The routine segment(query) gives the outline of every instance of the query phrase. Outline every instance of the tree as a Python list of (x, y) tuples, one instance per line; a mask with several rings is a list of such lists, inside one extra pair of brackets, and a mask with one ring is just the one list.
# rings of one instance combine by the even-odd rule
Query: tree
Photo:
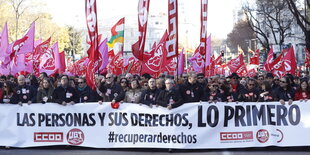
[(256, 0), (255, 7), (251, 7), (248, 3), (243, 6), (248, 22), (248, 23), (254, 32), (258, 35), (258, 39), (262, 46), (269, 51), (270, 45), (271, 44), (283, 45), (285, 38), (291, 36), (290, 30), (293, 22), (293, 18), (291, 18), (291, 14), (288, 10), (288, 4), (283, 0)]
[(11, 5), (13, 8), (15, 15), (15, 40), (17, 40), (18, 36), (19, 21), (22, 15), (23, 15), (27, 8), (28, 7), (22, 4), (27, 0), (8, 0), (8, 1)]
[(249, 40), (255, 39), (255, 34), (254, 32), (248, 24), (247, 21), (244, 21), (242, 20), (240, 21), (234, 25), (232, 32), (230, 32), (227, 36), (227, 43), (229, 48), (235, 51), (237, 51), (237, 47), (239, 44), (243, 50), (247, 50), (247, 49), (249, 46)]
[[(298, 2), (300, 1), (292, 0), (285, 0), (287, 3), (290, 11), (293, 15), (297, 22), (297, 23), (302, 30), (305, 36), (306, 47), (310, 52), (310, 27), (309, 29), (310, 21), (309, 12), (306, 12), (308, 7), (308, 11), (309, 11), (310, 7), (310, 0), (305, 0), (304, 3), (303, 8), (302, 5), (298, 6)], [(302, 11), (304, 11), (304, 16), (302, 12)]]
[(82, 46), (81, 42), (82, 42), (81, 32), (78, 31), (71, 26), (67, 27), (68, 30), (69, 40), (68, 45), (67, 43), (64, 49), (64, 51), (65, 51), (67, 55), (71, 55), (73, 58), (74, 59), (75, 54), (81, 54), (82, 50)]

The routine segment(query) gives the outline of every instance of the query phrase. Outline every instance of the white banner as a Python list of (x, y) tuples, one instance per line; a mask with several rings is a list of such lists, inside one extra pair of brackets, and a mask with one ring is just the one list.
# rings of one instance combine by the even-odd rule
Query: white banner
[(273, 146), (310, 146), (310, 141), (308, 137), (310, 131), (310, 106), (309, 102), (295, 102), (291, 105), (284, 106), (277, 102), (261, 103), (218, 103), (214, 104), (204, 103), (189, 103), (175, 109), (171, 110), (161, 107), (154, 106), (153, 108), (143, 105), (125, 103), (120, 105), (119, 109), (112, 109), (110, 103), (105, 103), (101, 105), (94, 103), (79, 104), (64, 106), (55, 103), (23, 105), (24, 106), (4, 104), (0, 104), (0, 146), (25, 147), (59, 145), (76, 145), (85, 147), (104, 148), (164, 148), (187, 149), (228, 148), (258, 147)]

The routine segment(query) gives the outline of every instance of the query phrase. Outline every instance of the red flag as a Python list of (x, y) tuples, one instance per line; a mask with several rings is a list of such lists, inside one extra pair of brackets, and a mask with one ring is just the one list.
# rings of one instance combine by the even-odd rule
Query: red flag
[(256, 76), (257, 74), (257, 72), (255, 68), (254, 68), (250, 70), (249, 70), (246, 75), (248, 77), (252, 77), (252, 78)]
[[(231, 72), (233, 73), (240, 69), (244, 64), (244, 59), (242, 54), (240, 54), (237, 58), (233, 59), (232, 60), (227, 63), (229, 64), (227, 64)], [(239, 72), (241, 72), (240, 70)]]
[(271, 47), (267, 57), (267, 59), (265, 63), (264, 68), (267, 72), (270, 72), (272, 68), (271, 69), (270, 65), (273, 61), (273, 48)]
[(165, 63), (162, 65), (160, 73), (165, 72), (167, 72), (168, 75), (176, 75), (177, 63), (177, 57), (173, 57), (173, 58), (167, 60), (166, 63)]
[(60, 63), (61, 65), (59, 71), (60, 69), (60, 73), (65, 72), (66, 68), (66, 64), (65, 60), (66, 58), (65, 57), (65, 53), (63, 50), (60, 54), (59, 52), (60, 59)]
[(46, 53), (50, 44), (51, 37), (49, 38), (45, 41), (40, 44), (36, 47), (34, 52), (33, 53), (28, 55), (29, 54), (27, 54), (29, 58), (27, 59), (32, 59), (29, 61), (32, 61), (33, 67), (33, 72), (35, 76), (39, 76), (40, 72), (39, 71), (40, 59), (43, 54)]
[(153, 57), (156, 47), (156, 42), (154, 42), (152, 48), (150, 52), (145, 52), (143, 56), (143, 62), (144, 62), (148, 61), (151, 57)]
[(169, 36), (167, 40), (166, 46), (167, 52), (167, 56), (168, 58), (171, 57), (178, 55), (178, 0), (168, 0), (168, 28)]
[(201, 55), (205, 55), (206, 53), (206, 45), (207, 39), (206, 41), (207, 35), (207, 26), (208, 10), (208, 0), (201, 0), (201, 22), (200, 39), (200, 50), (199, 50)]
[(194, 71), (198, 73), (203, 73), (205, 61), (204, 58), (204, 56), (200, 54), (199, 49), (200, 51), (200, 47), (199, 45), (196, 49), (194, 55), (187, 61), (191, 62), (191, 66)]
[(112, 73), (113, 74), (118, 75), (122, 74), (123, 64), (124, 64), (123, 53), (122, 51), (119, 51), (115, 57), (110, 61), (107, 67), (108, 73)]
[(295, 72), (297, 68), (296, 60), (293, 47), (291, 47), (287, 53), (283, 58), (282, 61), (284, 62), (283, 65), (284, 65), (286, 74), (289, 74), (287, 73), (294, 75), (295, 75)]
[(285, 68), (283, 64), (283, 61), (279, 61), (276, 65), (273, 66), (273, 68), (272, 72), (274, 76), (277, 76), (281, 78), (282, 77), (285, 75)]
[(214, 56), (215, 55), (213, 55), (210, 60), (210, 63), (206, 68), (205, 76), (208, 77), (216, 75), (214, 74), (215, 72), (214, 73), (215, 67), (215, 63), (216, 63), (214, 59), (215, 59)]
[(148, 14), (149, 10), (149, 6), (150, 0), (139, 0), (138, 9), (138, 14), (139, 32), (139, 37), (137, 42), (132, 45), (132, 52), (134, 56), (138, 59), (142, 61), (143, 60), (144, 48), (145, 41), (147, 28)]
[(222, 57), (222, 55), (220, 55), (216, 58), (215, 62), (215, 65), (222, 65), (222, 60), (223, 62)]
[(137, 59), (134, 57), (130, 57), (128, 60), (128, 65), (125, 67), (127, 72), (133, 74), (133, 75), (135, 74), (139, 75), (140, 73), (142, 62)]
[(305, 63), (306, 67), (310, 67), (310, 53), (307, 48), (305, 48), (306, 56)]
[(253, 57), (250, 58), (250, 64), (257, 65), (259, 65), (259, 49), (257, 49)]
[(74, 63), (72, 69), (71, 67), (71, 71), (69, 67), (68, 72), (72, 73), (74, 75), (81, 76), (86, 74), (87, 67), (88, 61), (89, 63), (88, 57), (85, 57), (79, 60)]
[(163, 64), (166, 64), (166, 58), (167, 52), (165, 46), (166, 48), (166, 42), (168, 35), (167, 30), (166, 30), (160, 41), (157, 46), (152, 57), (144, 63), (143, 62), (142, 70), (142, 74), (147, 73), (148, 73), (154, 77), (156, 77), (158, 76), (160, 72), (161, 66), (163, 66)]
[(86, 19), (88, 31), (89, 36), (91, 44), (89, 49), (88, 50), (88, 55), (89, 61), (87, 65), (86, 79), (87, 83), (90, 88), (95, 89), (96, 85), (95, 84), (95, 79), (94, 75), (96, 71), (97, 71), (99, 67), (99, 63), (98, 62), (99, 57), (98, 44), (99, 46), (98, 37), (98, 29), (96, 4), (96, 0), (85, 0), (85, 5)]

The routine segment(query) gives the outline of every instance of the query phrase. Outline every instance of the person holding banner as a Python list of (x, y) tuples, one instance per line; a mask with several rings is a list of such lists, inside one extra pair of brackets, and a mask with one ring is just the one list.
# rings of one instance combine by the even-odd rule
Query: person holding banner
[(53, 102), (52, 96), (54, 91), (54, 88), (52, 84), (51, 83), (49, 78), (43, 78), (41, 82), (42, 84), (42, 86), (38, 88), (37, 98), (37, 102), (40, 103), (44, 103), (42, 104), (49, 102)]
[(190, 75), (189, 73), (188, 79), (184, 84), (180, 85), (179, 89), (184, 102), (185, 103), (198, 102), (202, 100), (203, 96), (203, 89), (201, 85), (197, 83), (197, 77), (196, 73), (191, 73)]
[(137, 79), (133, 79), (130, 83), (131, 87), (126, 93), (125, 91), (125, 95), (124, 102), (131, 103), (140, 103), (141, 99), (142, 92), (140, 84), (138, 80)]
[(26, 85), (26, 83), (25, 79), (26, 79), (24, 75), (20, 75), (19, 77), (18, 75), (18, 85), (16, 89), (18, 104), (21, 105), (24, 103), (29, 103), (27, 104), (36, 103), (36, 93), (37, 93), (35, 89), (30, 85)]
[(270, 85), (269, 81), (264, 81), (261, 86), (260, 94), (259, 97), (258, 101), (261, 102), (270, 102), (274, 101), (274, 96), (272, 92), (272, 88), (271, 86), (273, 85)]
[(56, 103), (64, 105), (71, 104), (79, 103), (78, 102), (78, 96), (76, 91), (74, 87), (69, 86), (69, 79), (68, 75), (63, 75), (61, 78), (61, 85), (54, 90), (53, 94), (53, 98)]
[(259, 90), (256, 83), (255, 79), (250, 78), (246, 84), (246, 86), (244, 90), (241, 94), (241, 99), (239, 100), (246, 102), (257, 102), (259, 97)]
[(208, 84), (204, 91), (204, 95), (202, 101), (205, 101), (210, 103), (215, 102), (222, 102), (223, 100), (223, 95), (220, 91), (218, 83), (214, 82), (212, 83), (208, 83)]
[(94, 91), (86, 84), (86, 79), (82, 77), (79, 77), (78, 80), (77, 92), (79, 97), (79, 103), (92, 102), (96, 101), (95, 100), (96, 95)]
[(0, 98), (1, 98), (0, 103), (6, 103), (17, 104), (18, 102), (17, 98), (18, 100), (18, 98), (16, 93), (13, 88), (13, 84), (9, 81), (7, 81), (3, 83), (3, 89), (2, 89), (3, 91), (2, 96)]
[(113, 74), (109, 73), (106, 76), (106, 78), (105, 83), (103, 83), (101, 84), (99, 89), (102, 94), (103, 98), (103, 102), (111, 102), (113, 103), (122, 101), (124, 99), (125, 93), (121, 86), (117, 83), (115, 82), (115, 78)]
[(288, 101), (288, 104), (291, 105), (293, 101), (295, 93), (295, 92), (291, 85), (290, 81), (288, 77), (284, 77), (280, 79), (280, 86), (279, 88), (275, 90), (276, 100), (275, 98), (276, 102), (278, 99), (283, 106), (285, 103), (285, 101)]
[(245, 88), (239, 83), (239, 80), (240, 78), (237, 73), (232, 73), (231, 76), (227, 77), (230, 79), (230, 83), (229, 88), (230, 86), (229, 95), (227, 97), (227, 101), (229, 102), (233, 102), (240, 101), (241, 97), (241, 92), (243, 92)]
[(165, 82), (166, 89), (161, 91), (159, 94), (158, 99), (156, 101), (157, 104), (161, 106), (166, 107), (170, 110), (170, 109), (178, 107), (182, 105), (183, 104), (183, 100), (178, 90), (176, 89), (174, 81), (171, 79), (167, 79)]
[(147, 105), (151, 107), (154, 105), (156, 105), (156, 99), (157, 99), (159, 94), (161, 90), (157, 88), (155, 82), (157, 81), (153, 78), (152, 77), (149, 81), (148, 79), (148, 89), (144, 90), (141, 96), (141, 103)]
[(296, 91), (294, 100), (306, 100), (310, 99), (310, 89), (307, 79), (302, 79), (300, 82), (300, 86), (298, 90)]

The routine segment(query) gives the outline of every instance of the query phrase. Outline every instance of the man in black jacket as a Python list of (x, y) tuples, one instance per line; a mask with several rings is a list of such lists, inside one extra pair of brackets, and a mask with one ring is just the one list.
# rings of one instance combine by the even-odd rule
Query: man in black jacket
[(141, 103), (147, 105), (151, 107), (156, 104), (156, 99), (157, 99), (159, 94), (161, 90), (156, 87), (155, 79), (153, 78), (151, 78), (148, 82), (148, 89), (144, 91), (143, 92), (141, 96)]
[(203, 89), (201, 85), (197, 83), (197, 77), (196, 73), (191, 73), (190, 75), (189, 73), (188, 79), (184, 84), (180, 85), (180, 93), (183, 99), (184, 103), (197, 102), (201, 101), (203, 97)]
[(53, 98), (55, 102), (63, 105), (72, 104), (78, 103), (79, 101), (78, 95), (74, 87), (69, 86), (69, 79), (67, 75), (63, 75), (61, 78), (61, 85), (54, 90), (53, 94)]
[(20, 75), (19, 77), (18, 75), (18, 85), (16, 89), (17, 96), (18, 98), (17, 100), (18, 104), (27, 103), (29, 104), (37, 102), (36, 101), (36, 91), (32, 86), (28, 85), (26, 85), (25, 78), (25, 76), (24, 75)]
[(80, 103), (89, 102), (95, 102), (95, 95), (96, 95), (94, 91), (86, 84), (86, 82), (85, 78), (80, 77), (78, 80), (78, 84), (77, 91), (79, 97), (79, 101)]
[(161, 106), (166, 107), (170, 110), (170, 109), (178, 107), (182, 105), (183, 104), (183, 100), (180, 94), (177, 89), (175, 89), (174, 85), (175, 85), (173, 80), (171, 79), (167, 79), (165, 82), (166, 89), (161, 91), (157, 99), (156, 103)]
[(105, 102), (113, 102), (111, 103), (119, 102), (123, 100), (125, 96), (125, 93), (122, 88), (119, 84), (115, 83), (115, 78), (113, 74), (108, 73), (106, 76), (106, 82), (101, 84), (99, 89), (102, 93), (104, 101)]

